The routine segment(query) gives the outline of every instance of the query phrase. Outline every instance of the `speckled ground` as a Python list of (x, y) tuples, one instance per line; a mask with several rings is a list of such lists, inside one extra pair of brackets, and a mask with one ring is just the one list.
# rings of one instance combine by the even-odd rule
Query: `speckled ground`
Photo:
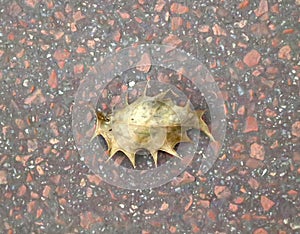
[[(300, 0), (293, 0), (183, 1), (179, 2), (162, 0), (154, 1), (139, 0), (119, 1), (73, 1), (37, 0), (11, 1), (0, 0), (0, 154), (0, 233), (230, 233), (253, 233), (257, 234), (274, 233), (300, 233), (300, 119), (299, 82), (300, 66), (299, 62), (300, 46), (299, 30), (300, 16)], [(219, 158), (207, 174), (202, 174), (190, 167), (174, 181), (156, 189), (139, 191), (124, 190), (107, 184), (89, 170), (80, 159), (72, 136), (71, 117), (75, 93), (81, 80), (101, 57), (128, 46), (145, 43), (173, 45), (200, 58), (214, 76), (224, 96), (228, 127), (225, 141)]]

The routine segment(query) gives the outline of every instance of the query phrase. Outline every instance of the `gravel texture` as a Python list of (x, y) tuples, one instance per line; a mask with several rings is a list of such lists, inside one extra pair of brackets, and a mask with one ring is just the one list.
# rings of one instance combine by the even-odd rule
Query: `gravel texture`
[[(299, 0), (185, 1), (152, 1), (140, 0), (118, 1), (76, 1), (34, 0), (14, 1), (0, 0), (0, 218), (0, 233), (180, 233), (252, 233), (256, 234), (287, 233), (300, 233), (300, 99), (300, 63)], [(207, 174), (201, 174), (192, 165), (171, 182), (158, 188), (139, 191), (120, 189), (105, 182), (91, 171), (83, 162), (77, 150), (72, 133), (71, 119), (75, 93), (81, 81), (101, 57), (132, 45), (145, 43), (173, 45), (199, 58), (213, 75), (224, 97), (227, 120), (227, 134), (220, 156)], [(129, 81), (119, 88), (135, 85)], [(168, 82), (168, 77), (160, 77), (161, 81)], [(146, 67), (141, 71), (147, 73), (150, 69)]]

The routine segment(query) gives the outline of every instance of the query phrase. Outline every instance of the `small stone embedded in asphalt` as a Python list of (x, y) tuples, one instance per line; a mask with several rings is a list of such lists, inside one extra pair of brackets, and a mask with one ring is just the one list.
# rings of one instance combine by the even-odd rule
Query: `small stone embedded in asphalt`
[(254, 14), (255, 13), (257, 17), (259, 17), (268, 12), (268, 1), (266, 0), (260, 0), (260, 2), (258, 8), (254, 10)]
[(180, 17), (172, 17), (171, 20), (172, 28), (171, 26), (172, 31), (176, 31), (177, 30), (182, 26), (184, 22), (182, 18)]
[(259, 64), (261, 57), (260, 53), (256, 50), (252, 50), (250, 51), (244, 56), (243, 60), (245, 64), (249, 67), (253, 67)]
[(260, 160), (252, 158), (249, 158), (246, 162), (246, 166), (252, 169), (262, 168), (265, 164)]
[(300, 121), (296, 121), (298, 122), (293, 123), (292, 128), (292, 135), (297, 137), (300, 138)]
[(141, 59), (137, 64), (137, 70), (145, 73), (149, 72), (149, 71), (151, 67), (151, 62), (150, 55), (148, 53), (144, 53), (141, 58)]
[(253, 143), (250, 148), (251, 148), (250, 155), (250, 156), (254, 158), (262, 161), (264, 160), (265, 152), (263, 145), (260, 145), (256, 143)]
[(4, 170), (0, 170), (0, 185), (3, 185), (8, 183), (7, 178), (7, 172)]
[(76, 64), (74, 67), (74, 74), (80, 74), (84, 72), (84, 65), (82, 64)]
[(165, 38), (163, 39), (162, 44), (173, 46), (175, 46), (175, 47), (181, 44), (182, 41), (178, 36), (171, 34), (169, 35)]
[(25, 0), (25, 4), (32, 8), (35, 8), (36, 6), (39, 2), (39, 0)]
[(231, 196), (231, 192), (227, 186), (215, 186), (214, 188), (214, 192), (215, 194), (219, 199), (224, 198), (229, 198)]
[(66, 49), (58, 49), (54, 52), (53, 56), (55, 60), (59, 62), (59, 61), (63, 61), (67, 60), (70, 56), (70, 52)]
[(274, 202), (266, 196), (262, 195), (261, 198), (261, 204), (264, 210), (265, 211), (269, 211), (275, 204), (275, 202)]
[(45, 103), (46, 101), (46, 99), (41, 89), (38, 89), (36, 90), (26, 98), (25, 97), (24, 103), (28, 105), (34, 104), (38, 104)]
[(257, 190), (258, 189), (260, 185), (258, 181), (255, 179), (251, 177), (248, 181), (248, 183), (252, 189), (253, 189)]
[(170, 6), (170, 11), (175, 14), (184, 14), (189, 12), (189, 8), (188, 7), (183, 5), (184, 4), (176, 3), (172, 3), (171, 8)]
[(251, 26), (251, 30), (254, 35), (259, 36), (268, 35), (269, 31), (268, 27), (266, 23), (262, 22), (263, 23), (256, 23)]
[(159, 12), (161, 12), (166, 4), (167, 3), (163, 0), (158, 0), (156, 3), (154, 10), (154, 11)]
[(58, 84), (57, 73), (55, 70), (52, 70), (49, 76), (48, 83), (50, 87), (54, 89), (57, 88)]
[(268, 231), (266, 229), (262, 228), (258, 228), (252, 233), (255, 234), (268, 234)]
[(292, 58), (291, 53), (291, 49), (289, 45), (284, 45), (286, 46), (281, 47), (278, 52), (278, 58), (283, 59), (290, 60)]
[(178, 177), (174, 178), (173, 182), (172, 180), (172, 185), (174, 186), (178, 186), (183, 185), (189, 183), (191, 183), (195, 181), (195, 177), (189, 173), (188, 172), (184, 172), (182, 176), (183, 177)]
[(212, 27), (213, 33), (214, 35), (221, 36), (226, 36), (227, 35), (224, 29), (222, 28), (217, 24), (216, 24)]
[(250, 116), (246, 118), (246, 121), (244, 129), (244, 133), (253, 132), (254, 130), (254, 132), (258, 131), (258, 124), (256, 118), (252, 116)]
[(7, 7), (8, 13), (10, 16), (15, 17), (19, 15), (22, 11), (22, 9), (20, 5), (14, 1), (12, 1), (10, 5)]

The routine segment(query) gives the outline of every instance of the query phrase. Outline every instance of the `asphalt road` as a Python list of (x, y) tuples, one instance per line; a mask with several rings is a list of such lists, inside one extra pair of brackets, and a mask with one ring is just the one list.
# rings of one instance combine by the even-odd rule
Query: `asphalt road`
[[(8, 1), (0, 0), (0, 215), (0, 233), (225, 233), (285, 234), (300, 233), (300, 102), (299, 98), (300, 76), (299, 0), (207, 1), (148, 1), (144, 0), (114, 1), (70, 1), (40, 0)], [(205, 174), (198, 167), (206, 159), (203, 148), (207, 147), (208, 137), (200, 133), (197, 154), (190, 165), (172, 181), (152, 189), (136, 190), (124, 189), (109, 183), (109, 179), (97, 174), (86, 162), (88, 153), (83, 157), (75, 141), (91, 133), (86, 131), (73, 136), (72, 115), (78, 88), (88, 77), (97, 77), (96, 89), (106, 84), (108, 88), (102, 95), (97, 108), (108, 112), (115, 105), (123, 101), (126, 90), (132, 91), (133, 99), (138, 93), (137, 85), (139, 81), (153, 80), (172, 85), (186, 94), (196, 108), (207, 109), (209, 102), (206, 95), (200, 95), (180, 72), (152, 66), (141, 66), (125, 72), (107, 84), (104, 77), (98, 77), (97, 63), (104, 58), (125, 48), (144, 44), (172, 46), (197, 58), (213, 78), (222, 94), (214, 95), (225, 101), (221, 108), (226, 115), (226, 134), (218, 155)], [(113, 159), (116, 166), (130, 168), (130, 162), (119, 152)], [(151, 159), (146, 153), (139, 158), (140, 169), (154, 168)], [(209, 121), (213, 118), (208, 110), (205, 120), (214, 132), (220, 128)], [(122, 61), (115, 61), (107, 67), (107, 72), (120, 62), (129, 61), (135, 56), (134, 52)], [(169, 162), (172, 156), (161, 153), (159, 157), (159, 165)], [(92, 154), (89, 160), (93, 160), (105, 167), (105, 163)], [(154, 62), (146, 55), (141, 60), (141, 64)], [(87, 111), (86, 123), (92, 123), (92, 112)], [(94, 93), (80, 93), (86, 98), (95, 97)]]

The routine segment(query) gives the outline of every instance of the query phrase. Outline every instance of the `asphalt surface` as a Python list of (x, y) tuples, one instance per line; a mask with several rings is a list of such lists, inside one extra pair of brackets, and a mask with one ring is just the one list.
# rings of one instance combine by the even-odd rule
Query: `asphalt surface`
[[(286, 233), (300, 233), (300, 120), (299, 79), (300, 73), (299, 0), (209, 1), (148, 1), (144, 0), (126, 1), (72, 1), (38, 0), (8, 1), (0, 0), (0, 199), (0, 233), (214, 233), (253, 233), (257, 234)], [(199, 59), (212, 75), (222, 93), (227, 125), (226, 136), (217, 160), (213, 163), (206, 174), (199, 171), (199, 161), (195, 160), (179, 175), (170, 182), (154, 189), (136, 190), (122, 189), (111, 184), (88, 167), (78, 150), (72, 130), (72, 113), (76, 91), (87, 75), (102, 58), (124, 48), (143, 44), (171, 45)], [(140, 75), (129, 71), (111, 83), (107, 96), (114, 105), (120, 101), (121, 94), (128, 90), (133, 90), (137, 81), (156, 80), (177, 86), (186, 91), (193, 104), (200, 108), (207, 108), (207, 104), (201, 95), (194, 92), (183, 78), (167, 70), (146, 67), (137, 69)], [(150, 157), (145, 156), (140, 159), (141, 168), (154, 167)], [(113, 159), (126, 168), (131, 166), (121, 153)], [(199, 151), (207, 145), (208, 139), (203, 133), (199, 140)], [(170, 156), (160, 154), (160, 164), (170, 160)], [(98, 107), (106, 110), (111, 105), (103, 102)], [(209, 122), (209, 112), (205, 118)]]

